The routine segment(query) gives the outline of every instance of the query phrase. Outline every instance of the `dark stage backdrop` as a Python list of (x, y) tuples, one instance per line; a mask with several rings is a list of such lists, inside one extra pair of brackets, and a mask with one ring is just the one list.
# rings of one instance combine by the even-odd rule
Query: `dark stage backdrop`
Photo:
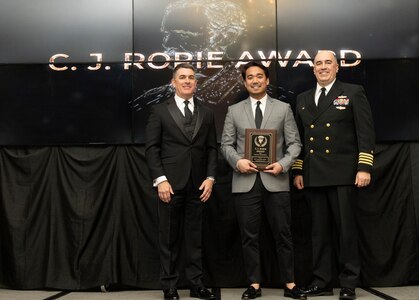
[[(0, 283), (14, 288), (25, 289), (51, 288), (76, 290), (90, 288), (111, 283), (139, 288), (159, 288), (159, 266), (157, 234), (157, 197), (151, 185), (151, 179), (145, 166), (144, 146), (123, 146), (61, 147), (38, 147), (26, 148), (4, 147), (0, 149), (0, 206)], [(414, 143), (377, 144), (372, 186), (361, 191), (357, 214), (360, 233), (362, 272), (361, 286), (388, 286), (409, 284), (419, 280), (419, 253), (417, 221), (419, 206), (419, 143)], [(205, 281), (208, 286), (219, 287), (237, 287), (246, 285), (244, 274), (239, 236), (231, 193), (231, 168), (220, 158), (219, 163), (219, 174), (212, 199), (206, 205), (204, 216), (204, 259)], [(293, 234), (295, 251), (296, 281), (301, 284), (310, 283), (311, 265), (310, 208), (302, 192), (292, 191)], [(269, 229), (265, 224), (262, 233), (263, 284), (267, 286), (282, 287)]]
[[(144, 156), (144, 129), (151, 106), (173, 95), (170, 79), (174, 64), (179, 61), (190, 61), (197, 67), (199, 80), (196, 99), (215, 110), (219, 137), (227, 107), (247, 97), (240, 76), (239, 66), (250, 60), (260, 60), (271, 70), (269, 94), (294, 106), (297, 94), (315, 85), (311, 60), (319, 49), (330, 49), (336, 52), (340, 66), (339, 76), (342, 80), (364, 85), (372, 108), (378, 141), (373, 186), (363, 191), (359, 203), (358, 221), (361, 229), (362, 285), (385, 286), (409, 284), (419, 280), (418, 248), (419, 216), (419, 130), (419, 101), (415, 88), (419, 79), (419, 1), (403, 0), (316, 0), (161, 0), (61, 0), (13, 0), (0, 3), (0, 283), (14, 288), (29, 289), (41, 288), (82, 289), (113, 283), (143, 288), (158, 288), (157, 223), (156, 195), (152, 188)], [(231, 171), (220, 156), (219, 172), (213, 198), (205, 209), (205, 280), (209, 286), (229, 287), (245, 285), (239, 237), (230, 191)], [(302, 192), (293, 191), (293, 228), (296, 253), (296, 272), (298, 284), (307, 284), (310, 280), (310, 210)], [(280, 282), (271, 245), (269, 228), (262, 232), (264, 285), (279, 286)]]

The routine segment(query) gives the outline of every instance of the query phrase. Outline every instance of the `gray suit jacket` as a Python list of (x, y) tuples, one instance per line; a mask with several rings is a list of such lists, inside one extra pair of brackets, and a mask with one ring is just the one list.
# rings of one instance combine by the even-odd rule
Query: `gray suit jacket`
[[(285, 170), (277, 176), (273, 176), (267, 173), (260, 172), (261, 179), (266, 189), (272, 192), (289, 191), (289, 177), (287, 172), (300, 153), (301, 145), (299, 134), (293, 114), (290, 105), (268, 96), (261, 126), (261, 129), (277, 129), (277, 160)], [(244, 157), (245, 147), (245, 128), (256, 128), (250, 98), (249, 98), (229, 107), (225, 120), (221, 142), (221, 150), (225, 158), (234, 170), (232, 184), (232, 193), (238, 193), (247, 192), (251, 190), (256, 179), (256, 173), (252, 174), (241, 174), (236, 167), (238, 160)]]

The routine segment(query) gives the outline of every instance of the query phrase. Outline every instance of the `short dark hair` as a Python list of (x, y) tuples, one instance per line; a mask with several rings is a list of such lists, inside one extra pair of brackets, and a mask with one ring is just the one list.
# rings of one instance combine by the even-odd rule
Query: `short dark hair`
[(241, 73), (244, 80), (246, 79), (246, 71), (251, 67), (258, 67), (262, 69), (263, 70), (266, 77), (267, 78), (269, 78), (269, 71), (267, 67), (266, 67), (262, 64), (258, 62), (254, 61), (250, 61), (242, 67), (242, 71)]
[(176, 73), (180, 68), (184, 68), (193, 70), (194, 73), (196, 73), (196, 70), (194, 66), (189, 63), (181, 63), (177, 65), (176, 66), (173, 70), (173, 78), (175, 78), (176, 74)]

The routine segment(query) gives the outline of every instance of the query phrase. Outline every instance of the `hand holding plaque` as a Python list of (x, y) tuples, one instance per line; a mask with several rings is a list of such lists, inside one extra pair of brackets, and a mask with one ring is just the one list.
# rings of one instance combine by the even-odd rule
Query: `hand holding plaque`
[(263, 170), (269, 165), (276, 161), (276, 130), (272, 129), (245, 129), (245, 158), (251, 161), (256, 165), (258, 170)]

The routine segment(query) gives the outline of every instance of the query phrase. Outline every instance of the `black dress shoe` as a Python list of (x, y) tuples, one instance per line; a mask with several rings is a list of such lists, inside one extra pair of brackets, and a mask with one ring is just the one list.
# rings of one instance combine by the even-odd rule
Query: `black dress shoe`
[(206, 288), (204, 287), (199, 287), (190, 290), (190, 297), (195, 298), (203, 299), (207, 300), (216, 299), (216, 296)]
[(333, 295), (333, 289), (331, 288), (321, 288), (315, 285), (312, 286), (307, 288), (305, 288), (301, 289), (303, 293), (307, 296), (329, 296)]
[(342, 300), (352, 300), (356, 299), (356, 295), (355, 290), (354, 288), (341, 288), (340, 293), (339, 299)]
[(164, 292), (164, 300), (178, 300), (179, 298), (179, 296), (176, 288), (168, 288), (170, 289), (166, 289), (162, 292)]
[(254, 299), (258, 297), (261, 297), (262, 293), (261, 288), (256, 289), (252, 286), (249, 286), (246, 290), (242, 295), (242, 300)]
[(284, 289), (284, 297), (287, 297), (295, 299), (299, 299), (303, 300), (308, 298), (307, 297), (303, 292), (301, 289), (296, 286), (295, 285), (292, 289), (288, 289), (286, 286)]

